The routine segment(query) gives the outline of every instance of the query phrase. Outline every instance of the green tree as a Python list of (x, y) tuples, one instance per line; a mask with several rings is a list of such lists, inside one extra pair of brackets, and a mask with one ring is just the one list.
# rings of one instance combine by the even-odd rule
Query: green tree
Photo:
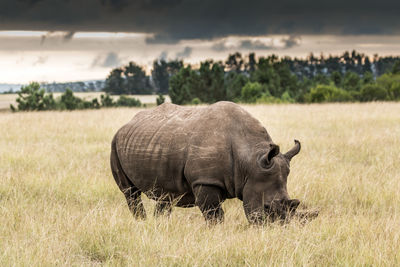
[(229, 55), (227, 60), (225, 62), (225, 67), (229, 73), (230, 72), (233, 71), (239, 73), (243, 70), (244, 65), (244, 61), (242, 57), (241, 53), (237, 52), (233, 54), (231, 54)]
[(324, 74), (320, 73), (316, 75), (313, 80), (314, 80), (315, 85), (316, 84), (329, 85), (330, 82), (328, 77)]
[(198, 77), (196, 73), (191, 69), (191, 65), (186, 67), (182, 67), (179, 72), (175, 75), (171, 77), (169, 84), (170, 89), (169, 90), (169, 95), (171, 99), (172, 103), (178, 104), (180, 105), (190, 103), (194, 97), (192, 91), (192, 86), (198, 83)]
[(166, 61), (162, 59), (161, 60), (157, 60), (153, 62), (152, 77), (158, 93), (160, 93), (164, 94), (168, 93), (169, 87), (169, 81), (170, 77), (176, 74), (180, 69), (183, 65), (183, 62), (178, 60), (169, 61), (169, 62)]
[(358, 74), (354, 72), (350, 71), (346, 72), (343, 83), (343, 88), (347, 91), (356, 91), (354, 92), (360, 91), (361, 84), (360, 82), (360, 78)]
[(258, 98), (260, 98), (263, 92), (263, 87), (260, 83), (256, 82), (249, 82), (242, 88), (241, 95), (241, 100), (246, 103), (254, 103), (256, 102)]
[(147, 77), (142, 67), (141, 67), (133, 62), (129, 62), (129, 64), (125, 67), (124, 71), (125, 79), (125, 87), (128, 94), (147, 94), (151, 93), (152, 89), (150, 83), (149, 77)]
[(255, 55), (255, 53), (250, 53), (248, 57), (247, 70), (250, 74), (255, 71), (257, 63)]
[(123, 75), (122, 77), (123, 73), (124, 72), (122, 68), (117, 68), (112, 70), (108, 76), (105, 81), (105, 84), (104, 91), (109, 94), (126, 94), (129, 92), (128, 91), (124, 84), (125, 82)]
[(331, 77), (330, 75), (331, 80), (334, 84), (337, 87), (341, 87), (342, 83), (342, 76), (340, 72), (338, 71), (334, 71), (333, 73), (332, 71)]
[(18, 110), (23, 111), (46, 110), (55, 109), (56, 103), (52, 94), (45, 95), (45, 90), (40, 88), (40, 84), (36, 82), (33, 82), (28, 85), (21, 87), (20, 91), (18, 92), (18, 96), (16, 100), (18, 104), (17, 108), (10, 104), (11, 111), (16, 111)]
[(126, 94), (148, 94), (152, 92), (152, 88), (151, 86), (149, 77), (144, 72), (143, 68), (133, 62), (129, 62), (127, 66), (120, 68), (116, 68), (112, 70), (106, 79), (105, 83), (104, 92), (111, 94), (119, 94), (117, 95)]
[(372, 73), (368, 71), (369, 72), (365, 72), (363, 76), (363, 81), (362, 79), (363, 84), (367, 84), (372, 83), (374, 82), (374, 78)]
[(226, 99), (232, 101), (236, 102), (240, 100), (241, 95), (241, 91), (243, 87), (249, 80), (249, 78), (243, 74), (234, 72), (229, 72), (228, 74), (227, 72), (225, 79), (226, 94)]
[(226, 99), (226, 90), (224, 82), (224, 72), (223, 67), (220, 63), (216, 63), (212, 61), (205, 61), (201, 63), (199, 70), (199, 86), (193, 85), (193, 95), (197, 96), (203, 103), (212, 103)]
[(285, 92), (288, 93), (290, 98), (297, 95), (298, 83), (298, 79), (296, 75), (292, 74), (289, 67), (287, 63), (283, 62), (278, 62), (273, 64), (276, 73), (279, 77), (279, 84), (280, 88), (279, 93), (274, 96), (278, 97), (282, 97), (282, 96)]
[(160, 60), (156, 60), (153, 62), (152, 77), (153, 80), (158, 93), (167, 93), (169, 88), (169, 80), (168, 65), (166, 61), (162, 59)]
[(276, 59), (272, 58), (263, 58), (263, 57), (259, 59), (256, 70), (252, 73), (251, 78), (252, 82), (257, 82), (266, 86), (264, 87), (269, 89), (268, 90), (272, 96), (276, 97), (280, 97), (284, 91), (282, 89), (280, 83), (280, 77), (276, 72), (271, 62)]
[(400, 74), (400, 60), (397, 60), (394, 64), (392, 68), (392, 74)]
[(363, 69), (363, 73), (369, 72), (373, 71), (371, 69), (371, 65), (369, 57), (366, 56), (364, 62)]

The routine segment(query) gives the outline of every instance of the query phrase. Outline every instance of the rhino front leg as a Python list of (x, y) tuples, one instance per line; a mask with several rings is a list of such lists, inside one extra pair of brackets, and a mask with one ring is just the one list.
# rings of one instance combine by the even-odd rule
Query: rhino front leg
[(224, 218), (224, 212), (221, 206), (224, 199), (222, 195), (221, 189), (215, 186), (199, 185), (194, 188), (195, 200), (196, 206), (198, 206), (203, 214), (203, 215), (207, 222), (216, 223), (223, 222)]

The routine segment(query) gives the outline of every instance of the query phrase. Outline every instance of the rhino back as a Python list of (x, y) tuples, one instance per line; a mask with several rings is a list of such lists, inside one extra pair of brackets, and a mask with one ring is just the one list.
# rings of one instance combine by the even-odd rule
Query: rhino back
[(179, 107), (171, 104), (161, 106), (153, 110), (143, 111), (139, 113), (127, 124), (118, 131), (116, 141), (117, 150), (121, 165), (127, 175), (138, 188), (143, 191), (155, 190), (161, 187), (166, 191), (177, 193), (187, 191), (188, 187), (187, 183), (182, 176), (185, 159), (187, 138), (187, 134), (183, 131), (183, 117), (187, 114)]

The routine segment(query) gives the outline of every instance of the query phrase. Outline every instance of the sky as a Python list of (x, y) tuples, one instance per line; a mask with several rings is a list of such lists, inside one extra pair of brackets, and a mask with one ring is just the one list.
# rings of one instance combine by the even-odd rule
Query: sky
[(265, 56), (273, 53), (281, 56), (304, 57), (310, 54), (338, 55), (346, 51), (356, 50), (371, 56), (377, 53), (381, 55), (400, 55), (400, 1), (388, 0), (375, 1), (367, 0), (346, 1), (302, 0), (261, 1), (215, 0), (78, 0), (0, 0), (0, 83), (26, 83), (31, 81), (50, 82), (58, 82), (103, 79), (107, 76), (111, 69), (133, 61), (144, 66), (149, 73), (154, 59), (182, 59), (186, 62), (194, 64), (206, 59), (225, 60), (229, 53), (238, 51), (245, 55), (253, 51), (258, 56)]

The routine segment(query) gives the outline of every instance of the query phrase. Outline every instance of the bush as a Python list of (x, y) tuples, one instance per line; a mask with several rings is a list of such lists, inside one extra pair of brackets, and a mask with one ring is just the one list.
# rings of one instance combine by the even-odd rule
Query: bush
[(287, 103), (294, 103), (295, 101), (290, 95), (288, 91), (286, 91), (282, 94), (281, 98), (282, 102)]
[(112, 97), (107, 93), (108, 94), (103, 94), (100, 96), (101, 106), (104, 107), (111, 107), (115, 105), (115, 103), (113, 101)]
[(317, 103), (326, 102), (340, 102), (351, 101), (352, 97), (349, 92), (348, 92), (333, 85), (324, 85), (320, 84), (315, 87), (311, 89), (309, 94), (307, 98), (309, 102)]
[(400, 62), (398, 59), (394, 64), (392, 68), (392, 74), (400, 74)]
[(197, 105), (201, 104), (201, 100), (200, 99), (196, 97), (197, 98), (192, 99), (191, 104), (193, 105)]
[(17, 108), (10, 104), (11, 111), (21, 111), (48, 110), (56, 108), (56, 103), (54, 99), (52, 94), (45, 95), (45, 90), (40, 88), (39, 83), (33, 82), (28, 85), (21, 87), (20, 91), (18, 92), (18, 96), (16, 100), (18, 104)]
[(257, 99), (261, 97), (263, 91), (263, 87), (260, 83), (256, 82), (249, 82), (242, 88), (241, 93), (241, 100), (246, 103), (254, 103), (258, 100)]
[(263, 104), (279, 104), (284, 102), (279, 98), (275, 97), (268, 93), (264, 93), (261, 97), (257, 99), (256, 103)]
[(400, 100), (400, 82), (396, 82), (394, 83), (393, 83), (389, 90), (390, 98), (392, 100)]
[(356, 73), (351, 71), (347, 71), (344, 78), (343, 83), (343, 88), (347, 91), (359, 91), (361, 83), (359, 75)]
[(48, 110), (54, 110), (58, 109), (60, 110), (91, 109), (98, 109), (102, 107), (129, 106), (127, 107), (141, 107), (141, 102), (137, 99), (121, 95), (115, 103), (113, 100), (108, 94), (100, 96), (101, 104), (96, 97), (90, 101), (85, 100), (78, 97), (74, 96), (72, 90), (68, 89), (64, 92), (58, 100), (54, 99), (52, 94), (45, 94), (44, 89), (40, 89), (40, 85), (37, 83), (32, 83), (29, 85), (21, 88), (21, 90), (17, 99), (18, 104), (17, 108), (10, 104), (10, 109), (14, 112), (18, 111)]
[(360, 99), (362, 101), (372, 101), (383, 100), (387, 100), (388, 96), (387, 90), (378, 84), (367, 84), (363, 86), (361, 90)]
[(89, 101), (83, 100), (80, 102), (78, 104), (76, 109), (99, 109), (101, 107), (97, 99), (98, 98), (95, 98), (91, 100), (93, 101)]
[(165, 102), (165, 98), (161, 93), (159, 94), (158, 95), (158, 96), (156, 100), (156, 102), (157, 106), (158, 106), (164, 103)]
[(135, 107), (140, 107), (141, 105), (141, 104), (140, 100), (122, 95), (121, 95), (117, 101), (116, 100), (115, 106)]
[(61, 109), (74, 110), (78, 108), (78, 106), (79, 104), (82, 108), (84, 105), (81, 99), (77, 97), (74, 96), (72, 90), (68, 89), (61, 95), (60, 103), (59, 105)]
[(377, 84), (384, 88), (387, 91), (389, 100), (400, 100), (400, 74), (384, 74), (377, 79)]

